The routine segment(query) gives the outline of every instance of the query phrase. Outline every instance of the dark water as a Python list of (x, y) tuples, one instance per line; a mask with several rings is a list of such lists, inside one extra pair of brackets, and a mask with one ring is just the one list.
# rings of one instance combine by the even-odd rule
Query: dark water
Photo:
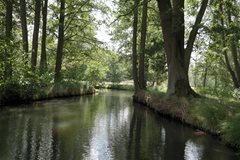
[(28, 159), (31, 160), (39, 159), (46, 160), (50, 159), (77, 160), (85, 159), (90, 160), (100, 160), (117, 159), (121, 160), (130, 159), (147, 159), (152, 160), (156, 159), (169, 160), (179, 160), (183, 159), (190, 160), (234, 160), (240, 159), (239, 154), (224, 146), (214, 139), (208, 136), (195, 136), (193, 130), (160, 117), (147, 109), (138, 105), (132, 105), (131, 92), (115, 91), (108, 91), (108, 93), (101, 93), (100, 95), (48, 101), (35, 103), (34, 105), (26, 105), (22, 108), (8, 110), (0, 112), (0, 160)]

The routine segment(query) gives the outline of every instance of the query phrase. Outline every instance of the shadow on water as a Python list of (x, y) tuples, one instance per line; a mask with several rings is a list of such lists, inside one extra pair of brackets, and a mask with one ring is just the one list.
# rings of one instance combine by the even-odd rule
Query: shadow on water
[(100, 94), (96, 96), (90, 96), (74, 98), (53, 100), (38, 103), (18, 109), (9, 110), (0, 113), (0, 159), (6, 160), (13, 159), (17, 159), (36, 160), (40, 159), (65, 160), (75, 160), (84, 159), (101, 160), (114, 159), (118, 160), (129, 159), (150, 159), (179, 160), (183, 159), (188, 160), (203, 160), (207, 159), (230, 160), (240, 159), (235, 152), (224, 146), (210, 136), (198, 136), (194, 135), (194, 130), (183, 126), (173, 121), (162, 118), (158, 115), (138, 104), (132, 104), (132, 92), (122, 91), (108, 91), (110, 92)]

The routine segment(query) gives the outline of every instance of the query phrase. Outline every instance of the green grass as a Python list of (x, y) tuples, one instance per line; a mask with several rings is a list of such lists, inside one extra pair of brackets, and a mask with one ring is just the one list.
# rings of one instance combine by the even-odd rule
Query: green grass
[(177, 117), (181, 119), (185, 122), (195, 126), (202, 129), (210, 131), (212, 133), (219, 135), (224, 142), (232, 144), (232, 145), (240, 147), (240, 102), (233, 97), (223, 98), (218, 95), (212, 95), (208, 96), (207, 94), (203, 95), (206, 97), (196, 98), (181, 98), (174, 96), (165, 99), (164, 93), (161, 87), (154, 87), (156, 88), (151, 88), (144, 92), (140, 92), (136, 95), (142, 100), (146, 99), (146, 97), (151, 97), (148, 103), (149, 106), (165, 114), (167, 114), (173, 117)]
[(102, 83), (96, 86), (96, 88), (110, 89), (123, 90), (129, 90), (133, 91), (134, 89), (133, 83), (131, 82), (125, 82), (117, 83), (109, 82), (106, 82)]
[(189, 102), (190, 106), (188, 107), (189, 111), (188, 116), (188, 121), (195, 123), (195, 124), (204, 128), (211, 131), (213, 133), (219, 134), (223, 141), (239, 147), (240, 147), (240, 102), (235, 101), (227, 99), (223, 99), (213, 98), (204, 97), (202, 98), (193, 98), (189, 100)]
[(60, 97), (64, 97), (81, 95), (94, 93), (94, 87), (87, 82), (78, 82), (66, 80), (60, 83), (56, 84), (50, 84), (46, 86), (43, 86), (31, 87), (31, 85), (25, 86), (21, 85), (17, 83), (11, 83), (6, 85), (2, 87), (0, 87), (0, 103), (1, 105), (18, 104), (22, 102), (29, 102), (27, 101), (46, 99)]

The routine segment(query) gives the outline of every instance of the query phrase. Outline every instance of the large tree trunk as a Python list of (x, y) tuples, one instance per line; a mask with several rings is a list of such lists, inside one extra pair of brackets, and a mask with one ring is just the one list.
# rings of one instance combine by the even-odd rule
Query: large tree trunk
[(6, 56), (5, 57), (5, 78), (7, 79), (12, 76), (12, 68), (11, 57), (12, 47), (10, 45), (12, 37), (13, 21), (13, 15), (12, 17), (13, 9), (13, 1), (11, 0), (7, 0), (5, 1), (6, 3), (6, 13), (5, 17), (6, 25), (5, 36), (6, 34), (6, 41), (7, 47), (5, 51)]
[[(182, 96), (186, 96), (191, 95), (192, 90), (191, 89), (188, 78), (188, 72), (187, 74), (186, 69), (182, 64), (182, 60), (179, 60), (177, 57), (173, 56), (172, 56), (171, 60), (168, 65), (168, 84), (167, 95), (169, 96), (173, 95)], [(174, 50), (177, 50), (178, 46), (177, 48), (176, 46)]]
[(35, 0), (35, 8), (34, 25), (33, 37), (32, 44), (32, 49), (31, 66), (33, 71), (35, 71), (37, 63), (37, 59), (38, 47), (38, 40), (39, 34), (40, 20), (41, 4), (41, 0)]
[(133, 38), (132, 55), (132, 71), (134, 83), (134, 86), (135, 92), (139, 90), (138, 76), (137, 65), (137, 37), (138, 21), (138, 8), (139, 0), (134, 0), (134, 13), (133, 30)]
[(196, 18), (195, 23), (191, 32), (188, 40), (186, 49), (184, 49), (184, 32), (185, 28), (184, 23), (184, 0), (157, 0), (160, 13), (161, 23), (167, 58), (168, 70), (168, 86), (167, 95), (169, 96), (173, 95), (182, 96), (187, 96), (191, 95), (194, 96), (198, 96), (193, 90), (190, 85), (189, 80), (188, 73), (191, 55), (192, 50), (195, 39), (203, 16), (205, 12), (207, 6), (208, 0), (203, 0), (200, 9)]
[(143, 3), (142, 21), (141, 28), (141, 40), (140, 44), (139, 59), (139, 83), (140, 89), (146, 89), (146, 79), (145, 74), (146, 76), (145, 69), (145, 44), (146, 40), (147, 24), (147, 16), (148, 4), (148, 0), (144, 0)]
[(27, 26), (26, 7), (26, 0), (20, 0), (20, 15), (21, 23), (22, 33), (22, 37), (23, 49), (25, 53), (26, 58), (28, 53), (29, 52), (28, 41), (28, 31)]
[(64, 37), (64, 27), (65, 11), (65, 0), (61, 0), (60, 9), (59, 27), (58, 39), (57, 52), (56, 58), (55, 73), (55, 82), (59, 82), (61, 79), (61, 74), (62, 58), (63, 53)]
[(47, 18), (47, 14), (48, 0), (44, 0), (44, 2), (42, 10), (42, 22), (43, 20), (42, 29), (42, 36), (41, 51), (40, 67), (40, 73), (42, 74), (47, 68), (47, 62), (46, 47), (46, 34)]

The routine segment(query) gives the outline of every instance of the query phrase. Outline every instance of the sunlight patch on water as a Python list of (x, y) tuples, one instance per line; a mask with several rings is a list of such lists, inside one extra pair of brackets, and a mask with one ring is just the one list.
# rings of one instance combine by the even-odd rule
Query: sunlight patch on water
[(163, 146), (165, 145), (166, 137), (166, 133), (165, 128), (162, 128), (161, 133), (161, 138)]
[(108, 147), (109, 144), (108, 139), (107, 119), (107, 117), (105, 116), (98, 116), (95, 120), (95, 125), (93, 129), (92, 130), (92, 136), (90, 140), (89, 148), (89, 152), (88, 153), (84, 159), (94, 160), (107, 159), (111, 159), (111, 152)]
[(202, 159), (202, 155), (203, 147), (200, 145), (195, 144), (195, 143), (190, 140), (189, 139), (186, 143), (185, 150), (185, 156), (184, 154), (185, 160), (200, 160)]

